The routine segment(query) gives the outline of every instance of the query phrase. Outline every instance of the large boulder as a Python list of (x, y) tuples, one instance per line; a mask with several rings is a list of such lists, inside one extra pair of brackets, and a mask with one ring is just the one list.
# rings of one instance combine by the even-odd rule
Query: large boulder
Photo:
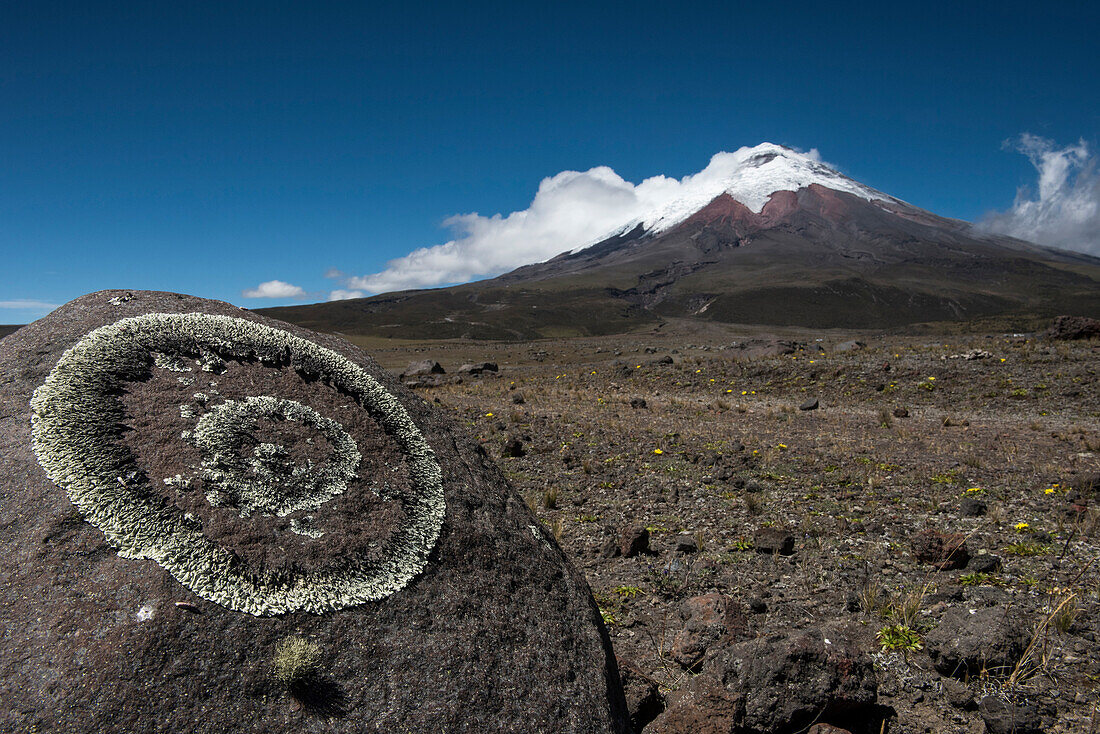
[(983, 608), (955, 607), (945, 613), (936, 628), (924, 635), (924, 643), (935, 667), (942, 674), (965, 679), (1010, 674), (1025, 652), (1031, 638), (1031, 625), (1022, 613), (1006, 605)]
[(445, 374), (445, 371), (438, 361), (428, 359), (411, 362), (401, 374), (400, 379), (405, 380), (431, 375), (440, 375)]
[(1100, 320), (1086, 317), (1062, 315), (1057, 318), (1043, 335), (1047, 338), (1053, 340), (1076, 340), (1100, 338)]
[(672, 658), (686, 668), (695, 669), (700, 665), (709, 651), (720, 645), (738, 641), (745, 636), (748, 624), (743, 608), (736, 600), (724, 594), (712, 593), (686, 599), (678, 609), (685, 626), (675, 636), (671, 650)]
[(479, 731), (616, 732), (627, 728), (624, 698), (609, 642), (586, 583), (480, 448), (430, 406), (407, 391), (359, 349), (337, 338), (310, 332), (221, 303), (168, 293), (109, 291), (83, 296), (0, 341), (0, 624), (0, 731), (316, 732), (335, 731)]
[(815, 722), (845, 720), (871, 722), (877, 697), (877, 679), (871, 657), (844, 634), (818, 629), (809, 629), (738, 643), (727, 647), (706, 663), (701, 674), (691, 681), (672, 705), (647, 728), (658, 734), (775, 734), (806, 729)]

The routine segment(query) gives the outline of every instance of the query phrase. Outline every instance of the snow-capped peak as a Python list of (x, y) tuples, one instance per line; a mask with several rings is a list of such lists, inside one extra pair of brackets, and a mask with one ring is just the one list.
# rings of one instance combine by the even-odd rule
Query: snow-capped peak
[(769, 142), (752, 147), (744, 147), (732, 153), (721, 152), (714, 155), (705, 170), (680, 180), (680, 196), (663, 204), (640, 218), (647, 230), (658, 232), (671, 228), (703, 207), (720, 194), (726, 193), (755, 213), (760, 213), (772, 194), (778, 191), (796, 191), (815, 183), (833, 189), (846, 192), (868, 200), (894, 200), (889, 196), (850, 179), (822, 162), (816, 150), (804, 154)]

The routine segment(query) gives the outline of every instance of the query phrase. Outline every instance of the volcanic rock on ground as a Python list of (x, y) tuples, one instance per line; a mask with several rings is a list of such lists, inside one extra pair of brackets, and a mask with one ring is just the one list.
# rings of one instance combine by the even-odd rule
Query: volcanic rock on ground
[(400, 375), (402, 379), (438, 374), (445, 374), (445, 371), (438, 361), (431, 360), (412, 361)]
[(498, 364), (490, 362), (481, 362), (479, 363), (473, 363), (463, 364), (457, 371), (462, 374), (479, 375), (487, 372), (494, 373), (498, 372)]
[(628, 661), (618, 657), (617, 661), (631, 723), (635, 732), (639, 732), (663, 711), (665, 706), (664, 699), (660, 692), (658, 683)]
[(753, 733), (795, 731), (816, 722), (849, 718), (870, 720), (872, 708), (877, 699), (877, 679), (871, 657), (845, 638), (824, 629), (807, 629), (735, 644), (723, 650), (705, 665), (702, 673), (687, 685), (683, 694), (649, 726), (658, 734), (706, 734), (722, 732)]
[(625, 703), (609, 642), (585, 581), (483, 453), (445, 417), (402, 387), (362, 351), (342, 340), (284, 324), (219, 302), (168, 293), (107, 291), (82, 297), (0, 341), (0, 651), (0, 731), (134, 732), (464, 731), (625, 732)]
[(943, 533), (930, 528), (916, 534), (911, 541), (911, 547), (914, 558), (922, 562), (931, 564), (941, 570), (945, 570), (965, 568), (970, 558), (964, 535), (959, 533)]
[(980, 701), (979, 712), (989, 734), (1039, 734), (1044, 731), (1041, 717), (1035, 707), (1007, 701), (995, 696), (987, 696)]
[(1100, 320), (1085, 317), (1064, 315), (1056, 318), (1051, 326), (1044, 334), (1048, 339), (1057, 340), (1073, 340), (1095, 338), (1100, 338)]
[(675, 637), (671, 651), (673, 659), (685, 668), (694, 669), (702, 662), (709, 650), (720, 645), (738, 641), (744, 637), (748, 626), (744, 610), (738, 602), (727, 595), (712, 593), (687, 599), (681, 605), (679, 612), (685, 626)]
[(1022, 656), (1029, 640), (1030, 632), (1027, 622), (1021, 615), (1010, 608), (999, 606), (974, 609), (963, 606), (950, 609), (942, 617), (937, 627), (926, 634), (923, 641), (937, 670), (942, 674), (962, 678), (974, 678), (987, 675), (1007, 675)]

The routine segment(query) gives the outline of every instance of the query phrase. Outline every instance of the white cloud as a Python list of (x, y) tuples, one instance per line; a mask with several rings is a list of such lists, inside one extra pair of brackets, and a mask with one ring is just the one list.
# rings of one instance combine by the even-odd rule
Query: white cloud
[(43, 301), (30, 299), (16, 299), (12, 300), (6, 300), (0, 301), (0, 309), (27, 310), (43, 311), (56, 309), (60, 305)]
[(328, 301), (334, 301), (355, 299), (364, 297), (364, 292), (357, 290), (347, 290), (338, 289), (331, 291), (328, 297)]
[(483, 276), (505, 272), (521, 265), (540, 261), (591, 241), (594, 237), (613, 230), (640, 215), (655, 197), (661, 198), (662, 189), (679, 188), (680, 182), (660, 176), (649, 179), (636, 186), (622, 178), (610, 168), (600, 166), (584, 172), (566, 171), (543, 180), (529, 208), (503, 216), (499, 214), (488, 216), (472, 213), (449, 217), (444, 223), (457, 237), (444, 244), (418, 249), (403, 257), (389, 261), (383, 272), (346, 279), (347, 288), (374, 293), (468, 281)]
[(1058, 148), (1052, 140), (1025, 133), (1009, 145), (1028, 157), (1038, 174), (1038, 198), (1027, 188), (1019, 189), (1012, 207), (1006, 211), (989, 213), (979, 225), (983, 229), (1046, 245), (1100, 256), (1100, 172), (1097, 167), (1097, 160), (1083, 139), (1075, 145)]
[(256, 288), (243, 290), (242, 295), (247, 298), (292, 298), (305, 296), (306, 292), (300, 287), (278, 280), (271, 280), (260, 284)]

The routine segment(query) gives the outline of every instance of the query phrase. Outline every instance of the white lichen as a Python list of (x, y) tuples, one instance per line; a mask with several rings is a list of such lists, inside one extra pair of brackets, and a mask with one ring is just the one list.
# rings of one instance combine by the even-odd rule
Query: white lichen
[(290, 521), (290, 530), (297, 534), (315, 539), (322, 537), (325, 533), (312, 525), (313, 516), (307, 516), (301, 519), (293, 518)]
[[(204, 453), (202, 464), (210, 502), (214, 506), (228, 505), (238, 508), (241, 518), (256, 512), (283, 517), (296, 511), (315, 511), (324, 503), (345, 491), (348, 482), (353, 479), (361, 457), (355, 442), (337, 422), (322, 416), (311, 408), (295, 401), (267, 396), (259, 396), (240, 401), (226, 401), (201, 417), (193, 433), (193, 441)], [(258, 423), (263, 419), (284, 420), (300, 423), (322, 434), (333, 447), (331, 458), (322, 465), (294, 465), (285, 446), (261, 442), (247, 459), (241, 455), (241, 448), (257, 434)]]
[[(86, 519), (100, 528), (122, 557), (153, 559), (199, 596), (238, 611), (267, 616), (299, 611), (321, 613), (384, 598), (398, 591), (423, 570), (440, 533), (445, 510), (441, 470), (430, 447), (402, 404), (367, 372), (342, 355), (278, 329), (244, 319), (200, 313), (156, 314), (123, 319), (93, 331), (66, 352), (31, 400), (33, 449), (49, 477), (65, 490)], [(155, 365), (154, 352), (196, 358), (206, 350), (225, 360), (256, 361), (271, 367), (289, 367), (310, 381), (319, 380), (353, 397), (396, 443), (405, 457), (410, 488), (396, 493), (404, 508), (404, 522), (389, 534), (381, 561), (349, 556), (318, 570), (279, 574), (250, 568), (233, 553), (205, 536), (200, 527), (141, 480), (119, 481), (120, 477), (138, 476), (134, 456), (121, 440), (127, 418), (119, 396), (124, 383), (146, 379)]]

